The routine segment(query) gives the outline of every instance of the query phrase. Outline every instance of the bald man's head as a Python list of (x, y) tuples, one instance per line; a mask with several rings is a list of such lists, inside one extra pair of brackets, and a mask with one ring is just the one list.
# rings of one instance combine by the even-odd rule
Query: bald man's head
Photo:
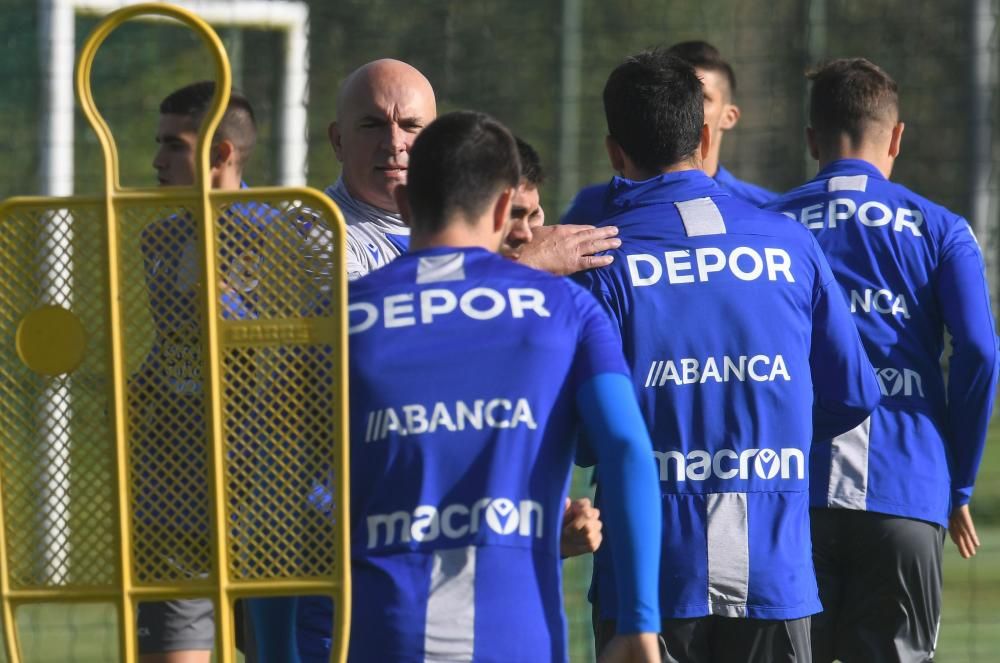
[(410, 146), (418, 133), (436, 117), (436, 104), (434, 92), (428, 80), (414, 67), (398, 60), (382, 59), (365, 64), (347, 77), (340, 88), (336, 120), (329, 126), (329, 138), (342, 168), (344, 182), (352, 196), (371, 205), (390, 211), (397, 211), (392, 193), (396, 186), (406, 182)]

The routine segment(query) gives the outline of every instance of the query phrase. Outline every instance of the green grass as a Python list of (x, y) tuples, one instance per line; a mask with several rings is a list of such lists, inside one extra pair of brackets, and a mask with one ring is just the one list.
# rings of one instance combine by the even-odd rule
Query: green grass
[(935, 660), (939, 663), (982, 663), (996, 661), (1000, 650), (1000, 526), (992, 525), (978, 529), (982, 545), (979, 553), (970, 560), (964, 560), (959, 556), (953, 543), (947, 539), (945, 546), (944, 582), (944, 600), (938, 654)]
[(995, 415), (992, 419), (982, 462), (978, 476), (971, 506), (972, 512), (976, 523), (1000, 525), (1000, 401), (994, 407)]
[[(971, 561), (961, 560), (949, 539), (945, 553), (945, 595), (937, 663), (985, 663), (995, 661), (1000, 648), (1000, 526), (990, 526), (979, 530), (983, 545), (980, 553)], [(116, 660), (114, 616), (110, 608), (88, 605), (76, 606), (40, 606), (23, 609), (19, 617), (23, 652), (27, 663), (60, 661), (84, 663), (105, 663)], [(592, 661), (589, 606), (585, 597), (590, 567), (584, 557), (566, 562), (566, 603), (569, 620), (573, 663)]]
[(972, 511), (982, 545), (979, 553), (972, 560), (963, 560), (958, 554), (953, 543), (948, 538), (945, 545), (944, 588), (944, 604), (937, 658), (938, 663), (968, 663), (994, 661), (1000, 659), (1000, 416), (993, 416), (971, 506)]
[[(945, 543), (944, 602), (937, 663), (991, 663), (997, 660), (1000, 649), (1000, 414), (993, 421), (972, 504), (972, 508), (982, 543), (980, 553), (971, 560), (961, 560), (950, 540)], [(46, 663), (57, 661), (84, 663), (105, 663), (116, 660), (116, 629), (113, 612), (109, 607), (89, 605), (71, 606), (47, 606), (24, 607), (19, 613), (19, 630), (26, 663)], [(570, 640), (573, 663), (593, 661), (589, 606), (586, 596), (590, 573), (590, 558), (577, 558), (564, 563), (565, 603), (570, 626)], [(575, 478), (573, 496), (581, 496), (586, 492), (586, 474), (579, 473)], [(0, 651), (0, 662), (6, 657)]]

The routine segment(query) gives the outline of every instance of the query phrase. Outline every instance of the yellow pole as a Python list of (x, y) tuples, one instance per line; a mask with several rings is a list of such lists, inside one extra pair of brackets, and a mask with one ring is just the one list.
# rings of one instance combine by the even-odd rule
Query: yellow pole
[(162, 3), (145, 3), (117, 10), (101, 21), (84, 44), (77, 69), (76, 86), (82, 110), (96, 133), (104, 155), (107, 232), (110, 353), (117, 456), (118, 542), (121, 578), (120, 631), (125, 662), (136, 661), (134, 575), (131, 552), (132, 545), (128, 469), (128, 439), (126, 402), (125, 350), (122, 337), (121, 286), (118, 258), (120, 252), (116, 198), (121, 191), (116, 146), (109, 128), (94, 103), (90, 81), (94, 56), (104, 40), (125, 21), (140, 15), (158, 15), (175, 19), (185, 24), (201, 37), (208, 47), (217, 69), (216, 86), (212, 105), (199, 132), (194, 192), (200, 195), (202, 266), (206, 286), (203, 313), (205, 319), (204, 336), (207, 340), (204, 356), (207, 402), (206, 407), (207, 429), (211, 440), (210, 484), (215, 501), (213, 549), (217, 578), (217, 590), (214, 596), (218, 659), (220, 663), (233, 662), (232, 640), (227, 636), (232, 632), (232, 615), (227, 598), (229, 565), (226, 538), (224, 458), (221, 417), (217, 306), (216, 264), (214, 250), (214, 217), (210, 201), (211, 180), (208, 166), (211, 139), (228, 103), (231, 73), (222, 42), (208, 24), (188, 10)]
[(131, 523), (129, 515), (128, 440), (126, 398), (125, 358), (122, 334), (121, 287), (118, 260), (119, 253), (117, 219), (115, 212), (114, 194), (118, 187), (117, 153), (109, 128), (97, 111), (90, 91), (90, 80), (94, 57), (102, 41), (127, 18), (120, 14), (111, 14), (100, 23), (83, 45), (76, 73), (77, 91), (83, 113), (93, 126), (105, 156), (104, 167), (106, 228), (105, 241), (107, 262), (109, 363), (111, 395), (116, 454), (115, 493), (118, 497), (116, 510), (117, 550), (120, 590), (118, 609), (120, 648), (124, 663), (134, 663), (137, 659), (137, 648), (134, 607), (130, 599), (133, 578), (131, 550)]
[[(10, 591), (9, 572), (7, 552), (5, 510), (0, 507), (0, 592), (3, 596), (2, 607), (3, 631), (6, 656), (9, 663), (21, 663), (21, 654), (15, 620), (13, 600)], [(2, 482), (0, 480), (0, 505), (4, 504)]]
[[(337, 392), (335, 398), (342, 416), (336, 431), (338, 449), (333, 458), (338, 458), (337, 497), (342, 508), (338, 516), (336, 535), (340, 556), (338, 560), (341, 566), (339, 596), (334, 623), (334, 647), (331, 653), (331, 660), (335, 663), (346, 663), (347, 659), (352, 608), (350, 521), (350, 491), (349, 396), (348, 392), (349, 376), (347, 360), (348, 354), (348, 337), (345, 318), (343, 324), (345, 328), (338, 336), (335, 371)], [(338, 208), (335, 217), (339, 222), (336, 226), (335, 256), (334, 269), (345, 264), (344, 222)], [(337, 285), (334, 301), (334, 310), (346, 310), (348, 297), (347, 290), (346, 269), (342, 268), (335, 281)]]

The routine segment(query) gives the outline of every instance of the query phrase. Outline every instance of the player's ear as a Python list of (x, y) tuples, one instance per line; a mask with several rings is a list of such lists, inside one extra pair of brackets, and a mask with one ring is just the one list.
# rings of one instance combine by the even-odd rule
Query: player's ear
[(236, 152), (234, 144), (229, 139), (225, 139), (212, 146), (210, 157), (210, 165), (213, 169), (222, 167), (228, 165), (232, 165), (236, 158)]
[(412, 227), (411, 221), (412, 217), (412, 211), (409, 203), (407, 186), (404, 184), (399, 184), (393, 189), (392, 194), (402, 219), (406, 225)]
[(819, 148), (818, 141), (815, 130), (811, 127), (806, 126), (806, 140), (810, 156), (815, 160), (819, 161)]
[(328, 127), (328, 138), (338, 160), (342, 163), (343, 159), (341, 153), (341, 133), (338, 125), (336, 121), (332, 121)]
[(893, 160), (899, 156), (901, 148), (901, 142), (902, 136), (905, 126), (904, 122), (897, 122), (893, 128), (889, 148), (889, 155)]
[(741, 111), (736, 104), (724, 104), (719, 126), (720, 130), (729, 130), (735, 127), (741, 115)]
[(613, 170), (620, 175), (624, 175), (625, 165), (625, 155), (620, 145), (612, 136), (608, 135), (605, 139), (605, 147)]
[(510, 187), (503, 190), (494, 205), (493, 214), (493, 233), (505, 233), (510, 222), (513, 198), (516, 188)]

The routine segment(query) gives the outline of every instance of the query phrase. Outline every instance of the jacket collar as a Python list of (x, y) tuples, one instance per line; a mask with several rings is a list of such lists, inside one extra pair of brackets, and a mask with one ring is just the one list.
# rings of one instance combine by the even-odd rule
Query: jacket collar
[(841, 159), (830, 163), (819, 172), (815, 179), (826, 179), (832, 177), (848, 174), (864, 174), (879, 180), (885, 181), (886, 179), (879, 169), (869, 162), (858, 159)]
[(609, 184), (608, 202), (611, 207), (623, 209), (655, 204), (669, 203), (711, 196), (728, 195), (716, 182), (701, 170), (692, 169), (664, 174), (647, 180), (637, 181), (615, 176)]

